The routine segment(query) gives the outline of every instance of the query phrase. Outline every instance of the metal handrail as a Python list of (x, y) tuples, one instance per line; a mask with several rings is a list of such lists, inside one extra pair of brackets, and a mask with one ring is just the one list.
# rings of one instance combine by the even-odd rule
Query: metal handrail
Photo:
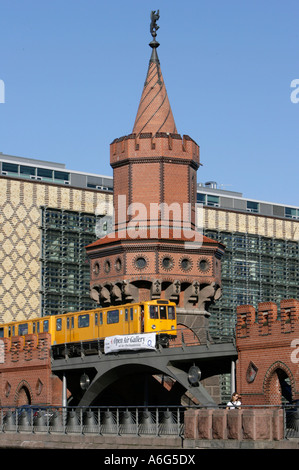
[(138, 436), (145, 435), (164, 436), (162, 435), (183, 436), (184, 430), (184, 407), (147, 407), (143, 406), (135, 407), (122, 407), (118, 406), (100, 407), (59, 407), (47, 406), (43, 407), (37, 406), (25, 406), (21, 407), (0, 407), (0, 433), (15, 432), (40, 433), (87, 434), (91, 433), (101, 435), (109, 434), (121, 436), (129, 434)]
[[(167, 436), (184, 437), (184, 412), (188, 409), (203, 409), (208, 408), (199, 405), (177, 406), (84, 406), (72, 406), (62, 407), (34, 405), (17, 407), (0, 407), (0, 433), (17, 433), (24, 432), (28, 433), (63, 434), (78, 434), (113, 435), (117, 436), (128, 435), (142, 436), (147, 435), (159, 437)], [(284, 417), (284, 439), (299, 438), (299, 404), (288, 404), (286, 405), (242, 405), (242, 409), (283, 409)], [(218, 409), (225, 409), (226, 405), (221, 404), (214, 407)]]

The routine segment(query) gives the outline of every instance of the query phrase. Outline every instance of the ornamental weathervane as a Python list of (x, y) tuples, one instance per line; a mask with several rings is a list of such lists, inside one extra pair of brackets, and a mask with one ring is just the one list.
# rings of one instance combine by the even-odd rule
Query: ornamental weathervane
[[(153, 39), (149, 44), (152, 49), (153, 49), (152, 54), (150, 61), (151, 62), (155, 62), (153, 63), (159, 64), (159, 61), (156, 50), (159, 46), (160, 45), (158, 41), (156, 41), (157, 31), (159, 27), (156, 22), (160, 17), (159, 10), (156, 11), (151, 11), (151, 13), (150, 18), (151, 16), (150, 31)], [(160, 71), (158, 68), (158, 82), (160, 85)]]
[(151, 11), (151, 18), (150, 31), (154, 41), (157, 35), (157, 31), (159, 28), (159, 27), (156, 23), (158, 19), (159, 21), (160, 15), (159, 16), (159, 10), (155, 11)]

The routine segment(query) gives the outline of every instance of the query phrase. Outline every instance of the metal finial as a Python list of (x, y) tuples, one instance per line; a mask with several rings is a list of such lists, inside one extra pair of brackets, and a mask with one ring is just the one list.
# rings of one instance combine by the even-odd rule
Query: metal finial
[(157, 35), (157, 31), (159, 28), (159, 27), (156, 23), (158, 19), (159, 21), (160, 16), (159, 11), (158, 9), (156, 13), (156, 11), (151, 11), (151, 16), (150, 31), (154, 41)]
[(153, 49), (152, 54), (150, 61), (159, 64), (159, 61), (158, 56), (156, 50), (159, 46), (160, 45), (158, 41), (156, 41), (157, 31), (159, 27), (156, 22), (160, 17), (159, 10), (156, 11), (151, 11), (151, 18), (150, 31), (153, 38), (153, 39), (149, 44), (152, 49)]

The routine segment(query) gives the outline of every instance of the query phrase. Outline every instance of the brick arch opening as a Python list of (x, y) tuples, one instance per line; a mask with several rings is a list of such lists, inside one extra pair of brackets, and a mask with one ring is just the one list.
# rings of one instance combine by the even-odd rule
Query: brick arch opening
[(276, 405), (281, 405), (284, 399), (288, 402), (292, 401), (292, 393), (294, 382), (292, 373), (289, 369), (285, 364), (281, 362), (277, 362), (270, 367), (267, 372), (265, 376), (264, 383), (264, 392), (267, 404)]
[(22, 381), (18, 388), (18, 389), (15, 396), (15, 406), (20, 407), (18, 406), (31, 405), (32, 401), (31, 397), (30, 388), (27, 382), (23, 381)]

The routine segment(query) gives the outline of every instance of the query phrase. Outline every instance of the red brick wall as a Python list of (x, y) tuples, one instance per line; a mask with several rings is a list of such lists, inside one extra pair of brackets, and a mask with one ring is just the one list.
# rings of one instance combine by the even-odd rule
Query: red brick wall
[(37, 335), (27, 335), (24, 337), (14, 337), (1, 339), (1, 347), (2, 351), (0, 365), (0, 406), (19, 406), (27, 404), (61, 405), (62, 390), (61, 383), (58, 377), (54, 376), (51, 371), (50, 350), (50, 334), (44, 333)]
[(238, 353), (238, 358), (236, 370), (237, 391), (242, 394), (242, 403), (250, 405), (259, 404), (280, 404), (282, 397), (280, 378), (288, 378), (291, 386), (293, 399), (299, 399), (299, 370), (298, 366), (299, 358), (299, 301), (294, 299), (281, 300), (279, 317), (277, 305), (271, 302), (265, 302), (258, 305), (257, 311), (250, 305), (237, 306), (237, 335), (236, 342)]

